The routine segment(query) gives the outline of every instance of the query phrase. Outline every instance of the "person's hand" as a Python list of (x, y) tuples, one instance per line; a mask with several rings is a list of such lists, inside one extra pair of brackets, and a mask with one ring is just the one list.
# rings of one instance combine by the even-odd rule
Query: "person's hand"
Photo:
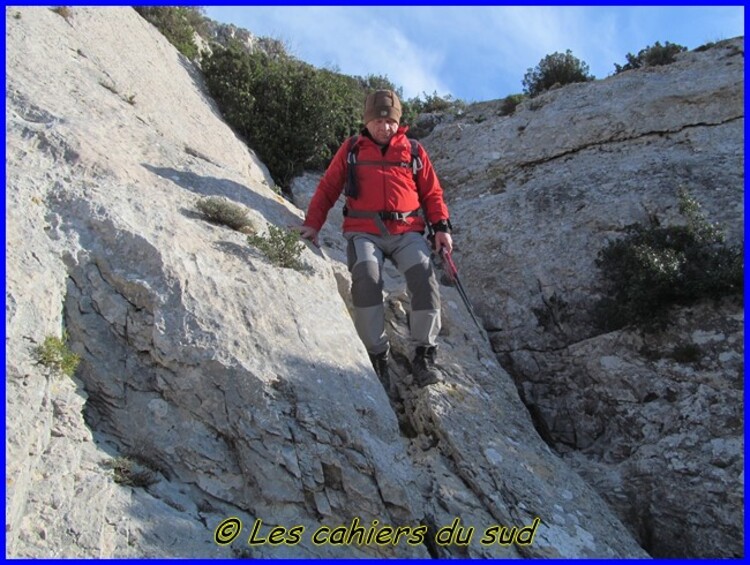
[(310, 240), (316, 247), (319, 247), (318, 235), (318, 231), (311, 227), (303, 225), (299, 226), (292, 226), (291, 229), (299, 233), (301, 238)]
[(453, 247), (452, 242), (452, 238), (450, 234), (446, 232), (439, 231), (435, 232), (434, 241), (435, 250), (438, 255), (442, 255), (443, 251), (444, 250), (451, 254)]

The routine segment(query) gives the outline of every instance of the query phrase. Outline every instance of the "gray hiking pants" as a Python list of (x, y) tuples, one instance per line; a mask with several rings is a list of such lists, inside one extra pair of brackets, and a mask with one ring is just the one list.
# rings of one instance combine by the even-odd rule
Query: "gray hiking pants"
[(382, 271), (385, 256), (390, 258), (400, 272), (404, 275), (411, 300), (410, 325), (411, 336), (414, 346), (434, 346), (441, 327), (439, 286), (430, 258), (430, 248), (420, 233), (409, 232), (401, 235), (380, 236), (364, 233), (344, 233), (348, 241), (347, 253), (348, 267), (352, 277), (352, 295), (355, 327), (369, 354), (374, 355), (384, 352), (388, 347), (388, 339), (385, 332)]

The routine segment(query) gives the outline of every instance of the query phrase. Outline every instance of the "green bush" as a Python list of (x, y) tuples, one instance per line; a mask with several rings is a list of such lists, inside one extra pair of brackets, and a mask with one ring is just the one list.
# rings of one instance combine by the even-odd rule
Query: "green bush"
[(266, 255), (272, 264), (284, 268), (291, 268), (297, 270), (302, 270), (304, 266), (299, 259), (304, 247), (297, 232), (277, 227), (273, 225), (268, 225), (268, 236), (254, 235), (248, 236), (247, 240), (249, 244), (257, 248)]
[(148, 487), (157, 482), (157, 476), (155, 470), (150, 467), (147, 463), (139, 458), (127, 457), (117, 457), (104, 463), (104, 466), (112, 469), (115, 482), (123, 486), (140, 487)]
[(638, 223), (628, 227), (626, 237), (609, 243), (598, 255), (596, 262), (605, 279), (607, 294), (595, 307), (595, 318), (601, 329), (612, 330), (631, 325), (648, 329), (664, 326), (669, 308), (674, 305), (688, 304), (700, 299), (715, 298), (742, 293), (744, 272), (742, 249), (726, 245), (724, 233), (715, 225), (709, 223), (700, 212), (698, 203), (685, 193), (681, 193), (680, 211), (687, 219), (687, 225), (662, 227), (656, 222), (646, 228)]
[(80, 362), (80, 356), (72, 352), (67, 345), (67, 333), (63, 332), (61, 337), (51, 336), (47, 336), (42, 344), (34, 349), (34, 355), (38, 363), (42, 365), (67, 376), (72, 377), (76, 370)]
[(500, 112), (500, 116), (505, 116), (513, 114), (518, 105), (522, 102), (524, 98), (523, 94), (514, 94), (505, 97), (501, 103)]
[(626, 55), (627, 64), (621, 66), (615, 63), (615, 74), (630, 70), (646, 67), (650, 67), (670, 64), (675, 61), (675, 56), (681, 52), (687, 51), (686, 47), (667, 41), (663, 46), (657, 41), (653, 46), (649, 46), (639, 51), (638, 55), (633, 55), (631, 52)]
[(194, 33), (202, 33), (205, 28), (205, 18), (201, 8), (170, 6), (137, 6), (133, 7), (141, 16), (152, 24), (183, 54), (191, 60), (195, 59), (199, 56), (198, 48), (194, 41)]
[(272, 56), (260, 51), (248, 53), (238, 47), (231, 46), (227, 49), (217, 48), (212, 55), (203, 59), (203, 68), (208, 88), (228, 123), (248, 142), (268, 168), (275, 182), (286, 190), (291, 180), (306, 169), (321, 169), (325, 167), (346, 136), (356, 132), (362, 116), (364, 96), (358, 79), (319, 69), (285, 55)]
[(568, 49), (564, 54), (556, 52), (543, 58), (534, 69), (529, 68), (523, 79), (524, 93), (533, 97), (554, 87), (580, 82), (586, 82), (595, 79), (589, 72), (588, 65), (572, 55), (572, 51)]
[(677, 344), (669, 356), (671, 358), (679, 363), (686, 364), (697, 364), (701, 359), (703, 352), (699, 345), (693, 343)]
[(702, 45), (694, 49), (695, 52), (702, 52), (707, 51), (712, 48), (716, 46), (718, 44), (715, 42), (709, 42), (707, 43)]
[(431, 96), (423, 91), (424, 100), (419, 96), (408, 101), (409, 109), (416, 115), (424, 113), (458, 113), (465, 109), (465, 102), (455, 98), (451, 95), (441, 96), (435, 91)]
[[(72, 17), (72, 13), (71, 9), (67, 6), (59, 6), (54, 8), (50, 8), (50, 10), (56, 13), (62, 17), (67, 21)], [(21, 14), (17, 14), (19, 18)]]
[(238, 231), (255, 231), (252, 222), (248, 217), (248, 213), (246, 209), (225, 199), (225, 198), (213, 196), (201, 199), (196, 203), (196, 207), (208, 221), (227, 226)]

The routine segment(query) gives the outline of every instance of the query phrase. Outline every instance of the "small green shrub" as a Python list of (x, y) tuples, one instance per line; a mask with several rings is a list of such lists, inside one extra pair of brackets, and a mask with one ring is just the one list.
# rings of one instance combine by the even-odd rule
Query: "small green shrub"
[(528, 109), (533, 112), (537, 111), (546, 105), (547, 101), (537, 98), (535, 99), (531, 99), (528, 104)]
[(114, 84), (104, 80), (100, 80), (98, 84), (113, 93), (119, 95), (119, 92)]
[(61, 16), (67, 21), (72, 17), (72, 12), (70, 8), (66, 6), (59, 6), (54, 8), (50, 8), (53, 12)]
[(501, 103), (500, 112), (500, 116), (512, 115), (515, 111), (518, 105), (522, 102), (524, 98), (523, 94), (514, 94), (505, 97)]
[(547, 331), (553, 331), (562, 327), (571, 317), (569, 304), (566, 300), (555, 292), (551, 297), (547, 298), (542, 297), (543, 306), (531, 309), (538, 321), (538, 324)]
[(283, 268), (291, 268), (297, 270), (302, 270), (304, 266), (299, 259), (304, 247), (297, 232), (277, 227), (269, 224), (267, 236), (255, 235), (249, 235), (247, 239), (249, 244), (263, 252), (273, 264)]
[(47, 336), (42, 344), (34, 349), (34, 354), (38, 363), (62, 374), (67, 376), (72, 377), (76, 370), (80, 362), (80, 356), (72, 352), (67, 345), (67, 333), (63, 332), (61, 337), (51, 336)]
[(248, 213), (246, 209), (222, 197), (217, 197), (213, 196), (201, 199), (196, 204), (197, 210), (202, 213), (205, 219), (218, 224), (227, 226), (238, 231), (255, 231), (252, 222), (248, 217)]
[(187, 154), (213, 164), (214, 164), (210, 157), (199, 151), (189, 146), (185, 146), (184, 149)]
[(523, 79), (524, 92), (532, 97), (555, 87), (580, 82), (586, 82), (595, 79), (589, 72), (589, 66), (574, 56), (569, 48), (564, 54), (557, 52), (543, 58), (535, 68), (529, 68)]
[(716, 46), (716, 42), (708, 42), (694, 49), (695, 52), (702, 52), (707, 51), (715, 46)]
[(115, 482), (123, 486), (140, 487), (148, 487), (157, 482), (157, 476), (155, 471), (144, 461), (131, 457), (117, 457), (104, 463), (105, 467), (112, 468)]
[(465, 102), (448, 94), (444, 96), (439, 96), (435, 90), (432, 95), (423, 92), (424, 100), (419, 96), (408, 101), (410, 108), (416, 115), (424, 113), (459, 113), (466, 108)]
[(639, 51), (638, 55), (633, 55), (631, 52), (626, 55), (627, 64), (621, 66), (615, 63), (615, 74), (630, 70), (646, 67), (660, 66), (669, 64), (675, 61), (675, 56), (681, 52), (687, 51), (686, 47), (667, 41), (663, 46), (657, 41), (653, 46), (649, 46)]
[(697, 202), (684, 192), (680, 194), (680, 211), (687, 220), (687, 225), (662, 227), (655, 223), (646, 227), (639, 224), (628, 226), (626, 237), (609, 243), (598, 255), (596, 262), (606, 280), (607, 294), (595, 307), (595, 318), (601, 329), (612, 330), (631, 325), (652, 330), (666, 324), (666, 314), (671, 306), (690, 303), (702, 299), (742, 294), (744, 269), (742, 249), (726, 245), (723, 232), (715, 225), (706, 221)]
[(688, 343), (675, 346), (672, 351), (670, 357), (679, 363), (686, 364), (697, 364), (701, 359), (703, 353), (699, 345)]

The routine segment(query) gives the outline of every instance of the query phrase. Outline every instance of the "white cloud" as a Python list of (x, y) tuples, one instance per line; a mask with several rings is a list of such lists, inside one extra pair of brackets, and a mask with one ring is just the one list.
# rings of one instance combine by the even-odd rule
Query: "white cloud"
[(346, 74), (363, 76), (371, 74), (387, 76), (395, 85), (402, 87), (406, 97), (413, 97), (425, 92), (447, 92), (447, 87), (439, 77), (440, 69), (443, 58), (440, 52), (417, 43), (395, 23), (390, 9), (370, 7), (280, 7), (271, 8), (253, 7), (208, 8), (207, 12), (226, 21), (232, 18), (257, 35), (266, 35), (282, 40), (293, 55), (316, 66), (336, 68)]
[(424, 92), (431, 94), (435, 91), (442, 94), (448, 89), (439, 77), (440, 69), (443, 58), (442, 53), (419, 44), (396, 28), (379, 22), (373, 23), (369, 22), (357, 29), (357, 42), (341, 54), (341, 71), (362, 74), (362, 68), (368, 69), (367, 74), (387, 75), (394, 84), (403, 87), (404, 95), (408, 98), (417, 96)]

